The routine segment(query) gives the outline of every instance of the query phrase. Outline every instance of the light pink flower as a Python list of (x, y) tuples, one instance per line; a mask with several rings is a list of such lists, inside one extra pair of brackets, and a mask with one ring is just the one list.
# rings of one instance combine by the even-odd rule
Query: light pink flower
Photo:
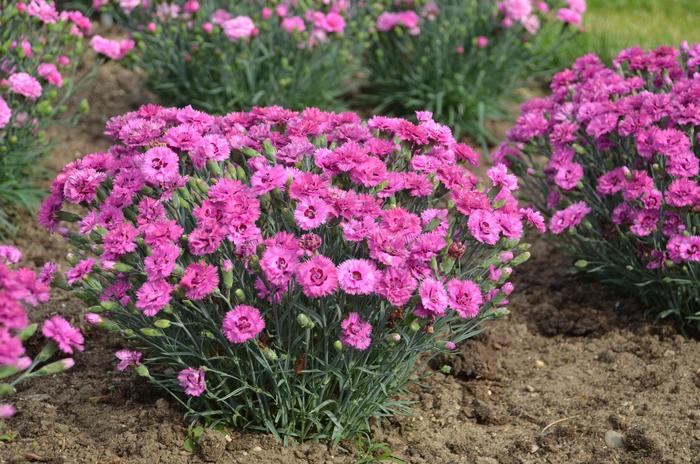
[(132, 366), (136, 367), (140, 365), (143, 354), (140, 352), (123, 349), (115, 352), (115, 356), (120, 360), (116, 367), (120, 371), (124, 371)]
[(54, 316), (45, 321), (42, 327), (42, 335), (55, 341), (61, 351), (68, 354), (72, 354), (74, 349), (79, 351), (83, 351), (83, 347), (84, 339), (82, 334), (79, 329), (72, 327), (69, 322), (60, 316)]
[(296, 278), (302, 289), (304, 294), (308, 297), (315, 298), (329, 295), (336, 291), (338, 284), (338, 276), (336, 268), (332, 261), (327, 257), (319, 255), (313, 257), (299, 266), (296, 273)]
[(205, 378), (205, 372), (203, 368), (186, 368), (179, 372), (178, 377), (179, 384), (185, 391), (186, 395), (197, 397), (202, 395), (206, 389)]
[(371, 261), (363, 259), (352, 259), (341, 263), (338, 267), (338, 278), (341, 289), (349, 294), (358, 295), (367, 295), (372, 293), (379, 278), (379, 272), (376, 267)]
[(42, 92), (41, 84), (32, 76), (24, 72), (20, 72), (11, 75), (8, 79), (9, 88), (12, 92), (23, 96), (31, 100), (35, 100), (41, 96)]
[(247, 305), (238, 305), (226, 314), (223, 320), (222, 329), (225, 337), (232, 343), (241, 343), (254, 338), (265, 328), (265, 323), (258, 309)]
[(371, 343), (372, 326), (367, 322), (362, 320), (358, 312), (351, 312), (341, 323), (341, 332), (340, 339), (343, 344), (357, 349), (362, 351), (368, 348)]
[(196, 263), (188, 266), (180, 282), (180, 286), (184, 289), (188, 298), (192, 300), (201, 300), (218, 288), (219, 278), (217, 267), (210, 264)]

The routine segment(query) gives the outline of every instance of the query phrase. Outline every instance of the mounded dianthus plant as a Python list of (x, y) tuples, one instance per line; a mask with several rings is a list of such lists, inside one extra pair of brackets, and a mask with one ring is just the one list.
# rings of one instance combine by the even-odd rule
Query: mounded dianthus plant
[(355, 56), (356, 40), (350, 36), (348, 1), (274, 2), (221, 0), (188, 1), (175, 2), (118, 2), (102, 7), (114, 12), (117, 22), (133, 34), (139, 50), (132, 62), (146, 74), (145, 85), (166, 104), (182, 106), (190, 104), (199, 109), (217, 114), (254, 106), (279, 105), (296, 109), (312, 106), (335, 109), (341, 106), (339, 98), (353, 88), (359, 64)]
[[(88, 111), (88, 101), (81, 101), (79, 105), (69, 104), (71, 96), (85, 84), (99, 58), (89, 67), (85, 62), (85, 38), (91, 34), (92, 26), (89, 19), (77, 11), (57, 11), (53, 3), (45, 0), (34, 0), (27, 2), (6, 2), (0, 9), (0, 111), (0, 229), (13, 229), (3, 209), (9, 204), (36, 206), (43, 193), (36, 183), (36, 166), (38, 158), (48, 150), (49, 144), (45, 130), (58, 122), (71, 122), (78, 113)], [(112, 59), (120, 59), (128, 50), (130, 41), (114, 42), (96, 35), (92, 40), (93, 49), (104, 55), (109, 54)], [(118, 53), (108, 53), (120, 44), (124, 45)]]
[(403, 119), (375, 117), (364, 124), (355, 113), (327, 113), (311, 107), (299, 113), (272, 106), (216, 117), (188, 108), (178, 109), (149, 105), (109, 120), (106, 132), (117, 141), (108, 151), (90, 154), (67, 166), (56, 179), (39, 217), (48, 229), (60, 232), (73, 246), (74, 267), (68, 272), (67, 285), (92, 305), (98, 325), (121, 333), (129, 345), (117, 353), (119, 370), (131, 367), (176, 397), (190, 416), (213, 425), (227, 425), (269, 432), (282, 438), (341, 440), (368, 428), (370, 418), (404, 411), (406, 404), (394, 397), (408, 381), (419, 356), (448, 349), (479, 332), (482, 322), (505, 314), (512, 268), (529, 258), (528, 245), (519, 243), (525, 222), (543, 228), (542, 217), (530, 209), (520, 209), (512, 193), (518, 183), (502, 164), (491, 169), (487, 180), (480, 181), (468, 168), (478, 164), (478, 155), (466, 145), (456, 142), (447, 127), (434, 123), (429, 113), (420, 113), (418, 125)]
[(563, 245), (577, 260), (577, 266), (600, 279), (638, 296), (660, 317), (675, 317), (682, 323), (700, 328), (700, 202), (698, 129), (700, 125), (700, 44), (681, 48), (663, 47), (648, 52), (638, 48), (624, 49), (614, 61), (614, 68), (608, 68), (594, 55), (582, 56), (572, 67), (554, 76), (551, 96), (532, 100), (523, 106), (521, 116), (496, 154), (496, 160), (509, 162), (514, 171), (521, 175), (528, 198), (550, 218), (549, 231), (561, 237)]
[(515, 91), (529, 80), (546, 74), (550, 66), (553, 47), (577, 31), (581, 24), (586, 5), (584, 0), (551, 1), (519, 0), (448, 0), (439, 2), (422, 0), (385, 0), (367, 2), (368, 13), (374, 20), (369, 47), (364, 55), (369, 80), (360, 97), (364, 103), (372, 105), (376, 111), (386, 111), (402, 115), (425, 109), (433, 112), (436, 120), (453, 127), (458, 135), (464, 134), (478, 140), (491, 137), (484, 125), (487, 120), (502, 119), (506, 114), (505, 105), (515, 100)]
[(82, 333), (61, 316), (55, 315), (45, 320), (41, 327), (41, 331), (47, 342), (39, 351), (30, 353), (23, 343), (33, 337), (40, 325), (31, 321), (27, 309), (49, 301), (50, 284), (56, 271), (56, 265), (48, 262), (38, 275), (29, 269), (17, 266), (23, 257), (20, 250), (12, 246), (0, 245), (0, 442), (14, 439), (16, 432), (7, 429), (5, 421), (17, 412), (12, 404), (4, 403), (6, 397), (14, 393), (17, 385), (27, 379), (56, 374), (71, 368), (74, 364), (73, 357), (67, 357), (52, 361), (58, 351), (71, 356), (77, 351), (82, 351), (84, 339)]

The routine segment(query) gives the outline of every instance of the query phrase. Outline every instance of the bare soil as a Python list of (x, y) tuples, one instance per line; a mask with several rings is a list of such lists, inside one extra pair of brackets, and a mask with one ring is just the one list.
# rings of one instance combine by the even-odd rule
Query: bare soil
[[(491, 324), (484, 334), (466, 343), (457, 356), (431, 360), (428, 380), (411, 387), (410, 398), (415, 401), (414, 415), (387, 420), (373, 432), (372, 442), (387, 444), (395, 458), (411, 464), (474, 463), (478, 464), (563, 463), (700, 463), (700, 342), (684, 338), (670, 325), (645, 319), (640, 305), (574, 273), (570, 261), (543, 240), (537, 240), (532, 250), (534, 258), (517, 270), (511, 316)], [(0, 443), (0, 463), (92, 463), (125, 464), (255, 463), (314, 464), (371, 462), (367, 446), (349, 444), (343, 449), (329, 450), (323, 444), (311, 443), (282, 447), (269, 436), (231, 431), (228, 435), (206, 430), (194, 454), (181, 448), (188, 432), (180, 411), (155, 388), (132, 375), (116, 372), (113, 352), (121, 347), (118, 339), (85, 326), (86, 348), (70, 373), (22, 385), (13, 400), (19, 412), (7, 425), (19, 435), (11, 443)], [(130, 110), (146, 100), (138, 91), (138, 76), (114, 66), (103, 69), (91, 94), (92, 113), (77, 126), (60, 132), (64, 141), (46, 163), (53, 172), (82, 154), (106, 148), (108, 142), (102, 134), (105, 118)], [(30, 215), (17, 213), (23, 230), (12, 240), (25, 249), (28, 264), (38, 266), (47, 259), (64, 263), (67, 249), (60, 238), (43, 233)], [(69, 295), (58, 293), (51, 305), (37, 311), (38, 316), (59, 312), (79, 324), (86, 309)], [(453, 368), (449, 376), (438, 371), (445, 363)]]

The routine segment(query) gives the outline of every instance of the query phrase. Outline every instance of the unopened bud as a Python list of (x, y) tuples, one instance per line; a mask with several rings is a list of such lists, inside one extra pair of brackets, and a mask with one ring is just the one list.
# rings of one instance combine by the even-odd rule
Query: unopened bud
[(340, 340), (336, 340), (333, 345), (334, 347), (337, 351), (341, 351), (343, 350), (343, 346), (341, 341)]
[(581, 269), (585, 268), (589, 265), (588, 261), (582, 259), (580, 260), (579, 260), (574, 263), (576, 267), (581, 268)]
[(61, 360), (51, 363), (34, 372), (33, 375), (38, 376), (51, 375), (60, 373), (65, 371), (73, 367), (75, 363), (73, 358), (66, 358)]
[(159, 319), (154, 322), (154, 326), (155, 326), (162, 329), (166, 329), (170, 327), (171, 323), (169, 320), (165, 319)]
[(143, 335), (150, 337), (158, 337), (163, 336), (161, 332), (155, 329), (151, 328), (141, 328), (140, 331)]
[(245, 294), (243, 290), (239, 288), (235, 290), (234, 294), (237, 300), (241, 302), (244, 302), (245, 300)]
[(268, 347), (266, 347), (262, 349), (263, 354), (268, 361), (273, 362), (277, 361), (279, 359), (277, 353), (272, 349)]
[(315, 323), (306, 315), (302, 313), (300, 313), (297, 317), (297, 321), (299, 325), (303, 328), (307, 330), (311, 330), (315, 327)]
[(461, 242), (458, 242), (458, 241), (451, 244), (448, 250), (448, 255), (453, 258), (455, 259), (459, 259), (464, 253), (466, 249), (466, 246)]
[(398, 343), (401, 341), (401, 335), (397, 333), (391, 333), (386, 336), (386, 339), (388, 342), (393, 344)]
[(420, 330), (420, 324), (416, 321), (415, 321), (411, 323), (409, 327), (411, 331), (416, 332), (419, 330)]

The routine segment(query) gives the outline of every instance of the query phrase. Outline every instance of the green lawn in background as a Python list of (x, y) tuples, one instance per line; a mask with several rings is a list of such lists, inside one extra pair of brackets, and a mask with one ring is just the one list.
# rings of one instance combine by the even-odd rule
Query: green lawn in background
[(596, 53), (605, 61), (609, 63), (621, 49), (637, 45), (647, 48), (652, 48), (662, 44), (678, 46), (684, 39), (691, 43), (700, 42), (700, 0), (588, 0), (588, 9), (584, 19), (585, 31), (574, 39), (562, 45), (557, 54), (558, 65), (568, 67), (576, 57), (592, 52)]

